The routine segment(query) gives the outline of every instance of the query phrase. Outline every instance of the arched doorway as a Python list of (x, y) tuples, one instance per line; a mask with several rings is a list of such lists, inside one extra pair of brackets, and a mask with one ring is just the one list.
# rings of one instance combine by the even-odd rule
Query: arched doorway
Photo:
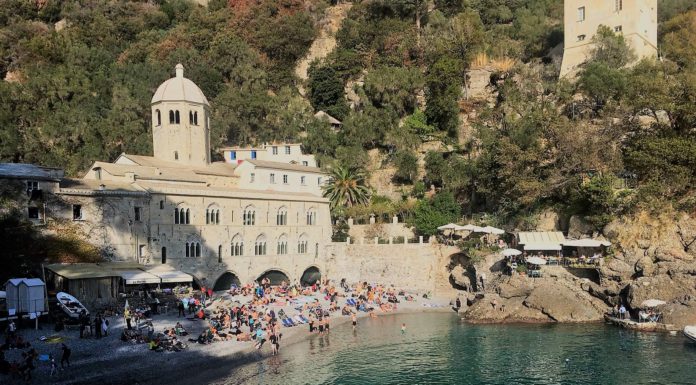
[(167, 251), (166, 247), (162, 247), (161, 250), (161, 263), (164, 264), (166, 263), (167, 255)]
[(230, 289), (233, 284), (239, 286), (241, 286), (240, 280), (234, 273), (230, 272), (225, 272), (217, 279), (212, 290), (217, 291), (225, 291)]
[(319, 269), (315, 266), (311, 266), (304, 271), (301, 277), (300, 282), (302, 286), (310, 286), (321, 281), (321, 273)]
[(262, 279), (267, 278), (270, 280), (271, 285), (280, 285), (284, 281), (289, 284), (291, 282), (289, 278), (286, 274), (281, 271), (277, 270), (268, 270), (256, 279), (259, 283)]

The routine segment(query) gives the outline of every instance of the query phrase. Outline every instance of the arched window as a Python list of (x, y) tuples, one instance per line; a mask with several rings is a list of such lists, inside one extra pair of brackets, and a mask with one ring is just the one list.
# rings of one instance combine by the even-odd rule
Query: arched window
[(284, 255), (288, 253), (288, 246), (287, 237), (284, 233), (278, 238), (277, 245), (277, 254), (280, 255)]
[(306, 234), (302, 234), (299, 238), (298, 242), (298, 246), (297, 250), (298, 254), (306, 254), (307, 252), (308, 242)]
[(159, 207), (160, 209), (164, 209), (164, 202), (165, 201), (161, 200), (159, 202)]
[(193, 125), (194, 123), (193, 116), (193, 112), (191, 111), (189, 111), (189, 124)]
[(243, 216), (243, 225), (255, 225), (255, 208), (252, 206), (248, 206), (244, 209)]
[(265, 235), (261, 234), (256, 238), (255, 245), (255, 250), (254, 254), (257, 255), (266, 255), (266, 239)]
[(222, 263), (222, 245), (219, 245), (218, 250), (218, 263)]
[(167, 255), (167, 251), (166, 247), (162, 247), (161, 250), (161, 263), (164, 264), (166, 263)]
[(209, 206), (209, 207), (206, 211), (206, 224), (219, 224), (220, 222), (220, 209), (215, 206)]
[(282, 208), (278, 209), (277, 216), (277, 225), (287, 225), (287, 220), (288, 216), (287, 209), (284, 207), (280, 207)]
[(174, 213), (174, 223), (177, 224), (190, 224), (190, 210), (186, 208), (175, 208)]
[(243, 240), (239, 234), (237, 234), (232, 238), (231, 247), (231, 255), (234, 256), (242, 256), (244, 253), (244, 249)]
[(159, 109), (157, 109), (156, 112), (156, 125), (159, 126), (161, 125), (161, 113)]
[(187, 242), (186, 241), (185, 248), (185, 255), (186, 257), (190, 257), (190, 244)]
[(201, 248), (200, 243), (196, 242), (195, 245), (196, 246), (195, 249), (196, 253), (195, 254), (196, 257), (200, 257), (201, 255)]
[(178, 110), (176, 110), (175, 113), (175, 124), (180, 124), (180, 114)]
[(317, 214), (315, 209), (311, 208), (307, 211), (306, 218), (306, 224), (309, 225), (315, 225), (316, 223)]
[(174, 159), (177, 160), (178, 160), (178, 151), (174, 151)]
[(175, 115), (174, 111), (170, 110), (169, 113), (169, 122), (170, 124), (174, 124), (175, 122)]
[(198, 125), (197, 112), (194, 112), (193, 115), (193, 124), (197, 126)]

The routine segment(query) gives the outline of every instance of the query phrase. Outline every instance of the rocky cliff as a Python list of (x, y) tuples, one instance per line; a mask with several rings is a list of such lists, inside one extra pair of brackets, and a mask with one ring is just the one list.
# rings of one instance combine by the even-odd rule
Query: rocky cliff
[[(602, 320), (602, 314), (614, 306), (623, 302), (635, 316), (647, 299), (659, 299), (667, 303), (657, 309), (663, 314), (664, 322), (679, 328), (689, 324), (696, 324), (696, 218), (686, 214), (667, 212), (658, 216), (641, 213), (614, 221), (599, 232), (583, 225), (582, 218), (571, 218), (568, 228), (562, 229), (576, 236), (592, 236), (606, 238), (613, 243), (611, 253), (596, 271), (585, 271), (597, 275), (589, 278), (556, 266), (544, 266), (544, 278), (534, 279), (523, 276), (508, 276), (501, 273), (499, 256), (491, 255), (473, 264), (465, 255), (453, 255), (450, 268), (451, 281), (463, 290), (480, 291), (477, 296), (469, 295), (469, 307), (462, 312), (463, 318), (471, 322), (587, 322)], [(480, 277), (483, 272), (487, 278), (486, 290), (480, 290)]]

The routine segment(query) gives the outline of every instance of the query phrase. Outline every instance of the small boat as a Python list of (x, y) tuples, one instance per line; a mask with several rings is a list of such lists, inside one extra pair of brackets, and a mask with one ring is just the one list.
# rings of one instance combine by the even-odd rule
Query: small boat
[(696, 326), (692, 325), (690, 326), (686, 326), (683, 330), (684, 335), (690, 340), (693, 342), (696, 342)]
[(59, 307), (71, 318), (76, 319), (84, 312), (85, 315), (89, 315), (89, 312), (84, 305), (81, 304), (79, 300), (67, 293), (63, 292), (58, 292), (56, 295), (58, 302)]

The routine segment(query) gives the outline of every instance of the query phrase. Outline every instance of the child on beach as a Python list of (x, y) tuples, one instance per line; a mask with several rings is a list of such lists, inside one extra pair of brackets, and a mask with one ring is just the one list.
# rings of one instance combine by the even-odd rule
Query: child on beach
[(406, 324), (404, 323), (402, 323), (401, 328), (401, 334), (405, 334), (406, 332)]

